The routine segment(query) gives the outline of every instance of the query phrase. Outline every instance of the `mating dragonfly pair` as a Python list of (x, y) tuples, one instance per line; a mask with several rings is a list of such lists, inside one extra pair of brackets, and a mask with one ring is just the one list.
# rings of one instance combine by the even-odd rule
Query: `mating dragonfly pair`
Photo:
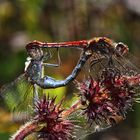
[[(34, 104), (39, 97), (37, 88), (39, 87), (43, 89), (57, 88), (60, 87), (65, 86), (70, 82), (74, 80), (77, 76), (86, 62), (90, 60), (90, 65), (89, 69), (90, 73), (95, 70), (94, 67), (98, 66), (98, 65), (103, 68), (105, 68), (112, 67), (121, 71), (124, 73), (128, 73), (128, 70), (131, 66), (131, 70), (135, 68), (131, 65), (129, 65), (127, 60), (124, 59), (124, 55), (128, 54), (129, 49), (128, 48), (125, 44), (121, 43), (117, 43), (108, 38), (104, 37), (99, 37), (89, 40), (75, 41), (71, 42), (51, 43), (45, 43), (37, 41), (34, 41), (26, 45), (26, 49), (28, 54), (27, 62), (25, 64), (25, 69), (24, 74), (23, 74), (10, 84), (3, 86), (0, 91), (0, 95), (5, 105), (9, 107), (9, 109), (13, 111), (14, 112), (25, 112), (29, 113), (27, 110), (27, 102), (30, 105)], [(49, 48), (53, 49), (54, 48), (58, 49), (63, 48), (77, 48), (82, 50), (82, 52), (78, 61), (77, 65), (76, 65), (71, 73), (66, 79), (62, 80), (57, 80), (49, 76), (45, 75), (43, 77), (43, 67), (53, 66), (55, 67), (59, 66), (55, 64), (45, 63), (43, 62), (51, 56), (50, 52), (44, 53), (45, 49), (49, 49)], [(31, 94), (31, 87), (33, 87), (33, 91)], [(92, 131), (90, 127), (89, 132), (91, 132)], [(26, 104), (24, 104), (24, 101), (26, 101)]]

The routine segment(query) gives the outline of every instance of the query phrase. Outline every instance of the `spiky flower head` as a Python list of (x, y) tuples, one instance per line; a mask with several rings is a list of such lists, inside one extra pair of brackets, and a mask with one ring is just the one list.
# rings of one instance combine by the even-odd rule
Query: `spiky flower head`
[(57, 105), (56, 106), (55, 101), (56, 97), (52, 99), (48, 98), (44, 95), (42, 99), (38, 101), (35, 107), (36, 113), (35, 117), (34, 118), (38, 123), (41, 127), (39, 131), (39, 138), (43, 138), (47, 140), (69, 140), (71, 136), (71, 133), (73, 126), (72, 122), (68, 120), (63, 119), (62, 116), (63, 109), (61, 109), (62, 101)]
[(113, 125), (111, 124), (117, 123), (115, 119), (116, 117), (120, 117), (121, 119), (125, 119), (125, 115), (127, 111), (132, 109), (132, 106), (135, 100), (136, 93), (135, 90), (136, 85), (139, 83), (138, 78), (139, 80), (139, 75), (135, 75), (131, 76), (121, 74), (120, 72), (113, 68), (107, 68), (103, 70), (101, 75), (99, 79), (97, 80), (96, 80), (91, 77), (81, 83), (78, 83), (78, 88), (80, 91), (81, 103), (83, 104), (84, 108), (84, 114), (86, 114), (89, 122), (91, 123), (95, 121), (95, 123), (99, 125), (103, 122), (107, 123)]

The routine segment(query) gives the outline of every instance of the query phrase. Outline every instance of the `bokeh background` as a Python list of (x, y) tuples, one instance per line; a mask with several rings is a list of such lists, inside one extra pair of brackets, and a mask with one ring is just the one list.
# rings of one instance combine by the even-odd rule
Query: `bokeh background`
[[(24, 65), (27, 56), (25, 48), (25, 45), (29, 42), (33, 40), (38, 40), (48, 42), (70, 41), (75, 40), (89, 39), (96, 36), (103, 36), (111, 38), (117, 41), (121, 41), (129, 45), (130, 50), (137, 58), (140, 62), (140, 47), (140, 36), (139, 38), (140, 30), (140, 0), (72, 0), (0, 0), (0, 86), (15, 79), (19, 74), (23, 73)], [(117, 125), (112, 128), (100, 133), (93, 134), (86, 138), (88, 140), (94, 139), (95, 140), (140, 140), (140, 105), (138, 104), (134, 106), (134, 111), (128, 113), (126, 120)], [(59, 77), (64, 77), (70, 73), (73, 67), (77, 61), (77, 53), (65, 52), (62, 57), (63, 69), (57, 71), (56, 74)], [(2, 110), (0, 117), (0, 140), (7, 140), (10, 134), (15, 128), (14, 126), (10, 128), (3, 126), (3, 121), (6, 121), (8, 118), (8, 114)], [(71, 92), (70, 89), (67, 89), (63, 92)], [(140, 63), (132, 62), (138, 66)]]

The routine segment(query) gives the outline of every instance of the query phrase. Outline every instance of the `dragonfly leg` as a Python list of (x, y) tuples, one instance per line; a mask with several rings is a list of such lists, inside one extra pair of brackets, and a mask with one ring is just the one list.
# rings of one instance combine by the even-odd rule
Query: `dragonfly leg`
[(43, 56), (44, 61), (45, 60), (49, 60), (48, 59), (52, 58), (52, 55), (49, 49)]
[[(33, 106), (36, 106), (39, 99), (37, 86), (35, 83), (33, 86)], [(36, 110), (35, 111), (36, 113)]]
[[(56, 64), (47, 63), (43, 63), (42, 66), (49, 67), (59, 67), (61, 64), (61, 60), (59, 50), (59, 48), (57, 48), (57, 51), (58, 55), (57, 53), (58, 59), (58, 63)], [(51, 57), (53, 56), (51, 54), (50, 51), (49, 52)], [(44, 59), (44, 58), (43, 57), (43, 59)], [(46, 59), (46, 58), (45, 57), (45, 59)]]
[(47, 67), (59, 67), (59, 64), (46, 63), (43, 63), (42, 66)]
[(42, 88), (46, 89), (49, 88), (54, 88), (61, 87), (66, 85), (70, 82), (73, 81), (81, 70), (81, 69), (87, 60), (90, 58), (91, 54), (85, 54), (87, 53), (83, 51), (83, 52), (77, 64), (70, 75), (64, 80), (57, 80), (51, 77), (47, 76), (44, 77), (36, 81), (36, 84)]

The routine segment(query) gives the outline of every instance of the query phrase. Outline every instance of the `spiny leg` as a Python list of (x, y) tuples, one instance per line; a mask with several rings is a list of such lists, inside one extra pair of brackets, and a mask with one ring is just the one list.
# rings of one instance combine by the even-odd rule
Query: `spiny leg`
[[(61, 60), (60, 55), (59, 48), (57, 48), (57, 54), (58, 60), (58, 64), (46, 63), (41, 64), (46, 67), (48, 66), (51, 67), (59, 67), (61, 64)], [(51, 55), (51, 57), (52, 57), (52, 56)]]
[[(35, 106), (36, 106), (39, 100), (38, 89), (36, 88), (38, 88), (36, 84), (34, 84), (33, 87), (33, 107), (36, 108)], [(36, 112), (36, 110), (33, 111)]]

